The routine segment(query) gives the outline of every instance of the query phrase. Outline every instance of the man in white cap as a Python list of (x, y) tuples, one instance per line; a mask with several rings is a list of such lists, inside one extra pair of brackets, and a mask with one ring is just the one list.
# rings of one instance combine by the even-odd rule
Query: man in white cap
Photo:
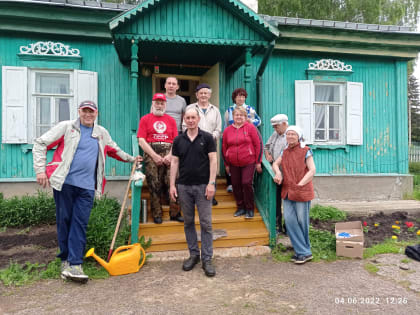
[[(96, 104), (91, 101), (84, 101), (79, 106), (78, 112), (79, 118), (75, 120), (62, 121), (34, 141), (33, 150), (33, 162), (37, 182), (44, 188), (51, 185), (56, 206), (57, 235), (60, 252), (58, 256), (61, 260), (61, 278), (86, 283), (88, 279), (81, 266), (83, 259), (86, 242), (86, 231), (95, 195), (99, 197), (103, 192), (105, 184), (105, 159), (107, 155), (124, 162), (139, 162), (143, 159), (139, 156), (135, 158), (121, 150), (111, 138), (107, 130), (103, 127), (95, 123), (98, 113)], [(51, 162), (46, 165), (47, 151), (56, 148)]]
[[(288, 127), (288, 116), (284, 114), (278, 114), (272, 117), (270, 121), (273, 128), (275, 130), (268, 140), (264, 147), (264, 151), (266, 159), (272, 164), (280, 155), (287, 145), (285, 132)], [(286, 233), (286, 227), (282, 224), (281, 199), (281, 192), (282, 184), (277, 185), (276, 200), (276, 207), (277, 229), (279, 233), (283, 232)]]

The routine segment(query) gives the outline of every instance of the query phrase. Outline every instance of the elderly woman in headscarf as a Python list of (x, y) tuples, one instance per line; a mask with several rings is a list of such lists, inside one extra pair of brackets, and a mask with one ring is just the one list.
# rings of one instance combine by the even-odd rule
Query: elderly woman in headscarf
[(313, 258), (312, 256), (309, 235), (309, 213), (311, 201), (314, 197), (314, 192), (312, 180), (316, 170), (311, 149), (304, 144), (302, 130), (296, 126), (289, 126), (286, 130), (286, 136), (287, 146), (273, 164), (273, 169), (275, 173), (274, 181), (278, 184), (282, 184), (281, 198), (283, 199), (284, 213), (285, 221), (288, 234), (295, 252), (291, 260), (297, 264), (303, 264)]

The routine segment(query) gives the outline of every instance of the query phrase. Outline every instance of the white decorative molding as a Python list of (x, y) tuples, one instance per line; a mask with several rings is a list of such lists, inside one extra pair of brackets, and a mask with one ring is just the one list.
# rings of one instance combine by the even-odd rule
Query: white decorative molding
[(20, 54), (35, 55), (44, 55), (65, 56), (69, 56), (74, 57), (72, 56), (80, 57), (80, 50), (78, 49), (72, 48), (68, 45), (63, 45), (65, 44), (59, 42), (55, 42), (47, 41), (49, 42), (44, 42), (38, 41), (40, 42), (33, 43), (26, 46), (20, 46)]
[(319, 60), (314, 63), (309, 63), (308, 71), (309, 70), (321, 70), (340, 71), (352, 71), (352, 66), (350, 65), (346, 65), (342, 62), (338, 60), (328, 59), (322, 59), (320, 60)]

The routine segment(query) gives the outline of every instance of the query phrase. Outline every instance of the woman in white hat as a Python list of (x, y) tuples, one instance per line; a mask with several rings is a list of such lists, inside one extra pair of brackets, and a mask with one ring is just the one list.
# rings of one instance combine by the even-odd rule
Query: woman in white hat
[(289, 126), (286, 131), (286, 136), (287, 146), (273, 164), (273, 169), (275, 173), (274, 181), (278, 184), (282, 184), (282, 189), (281, 196), (283, 200), (286, 228), (295, 252), (291, 260), (297, 264), (303, 264), (313, 258), (312, 256), (309, 238), (309, 212), (311, 200), (314, 198), (314, 192), (312, 180), (316, 170), (311, 149), (304, 144), (302, 130), (296, 126)]

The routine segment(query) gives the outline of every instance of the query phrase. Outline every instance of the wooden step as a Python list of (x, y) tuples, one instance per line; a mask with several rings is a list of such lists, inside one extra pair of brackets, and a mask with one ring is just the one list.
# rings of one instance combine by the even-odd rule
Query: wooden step
[[(213, 248), (230, 247), (253, 246), (267, 245), (269, 241), (268, 233), (265, 229), (261, 229), (261, 227), (251, 227), (245, 228), (241, 227), (236, 229), (226, 229), (226, 236), (217, 239), (213, 241)], [(147, 252), (166, 251), (187, 249), (188, 247), (186, 242), (184, 233), (172, 233), (168, 234), (163, 234), (150, 236), (152, 239), (152, 246), (145, 251)], [(213, 226), (213, 232), (215, 233), (218, 229)], [(200, 233), (200, 229), (197, 229), (198, 236)], [(198, 242), (200, 247), (202, 242)], [(147, 240), (149, 236), (145, 236)]]

